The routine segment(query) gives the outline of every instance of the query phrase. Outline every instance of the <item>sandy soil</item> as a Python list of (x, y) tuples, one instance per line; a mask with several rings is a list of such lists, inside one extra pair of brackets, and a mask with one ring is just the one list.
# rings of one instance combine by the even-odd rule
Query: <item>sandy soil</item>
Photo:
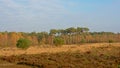
[(50, 53), (56, 53), (60, 52), (75, 51), (84, 52), (89, 51), (93, 48), (102, 47), (117, 46), (120, 47), (120, 43), (109, 43), (111, 44), (107, 43), (95, 43), (93, 44), (76, 45), (64, 45), (61, 47), (46, 47), (34, 46), (33, 48), (33, 46), (29, 48), (26, 50), (19, 49), (14, 47), (14, 48), (9, 47), (3, 48), (0, 49), (0, 56), (9, 56), (14, 55), (29, 54), (34, 54), (47, 53), (45, 52)]

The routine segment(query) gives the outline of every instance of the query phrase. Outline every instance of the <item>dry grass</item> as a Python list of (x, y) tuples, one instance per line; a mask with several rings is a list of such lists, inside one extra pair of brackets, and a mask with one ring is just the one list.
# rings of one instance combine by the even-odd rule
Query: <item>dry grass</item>
[[(2, 51), (1, 54), (0, 61), (3, 61), (2, 62), (2, 63), (0, 62), (2, 65), (4, 61), (7, 65), (8, 64), (13, 64), (11, 68), (18, 68), (19, 64), (21, 68), (53, 68), (119, 68), (120, 66), (120, 43), (95, 43), (97, 44), (92, 44), (76, 45), (65, 45), (61, 47), (30, 47), (30, 48), (26, 50), (22, 50), (15, 48), (4, 48), (0, 50)], [(4, 68), (8, 68), (10, 67), (9, 65), (6, 67)], [(7, 54), (7, 56), (4, 54), (3, 53), (3, 52)], [(6, 63), (5, 61), (7, 61), (7, 63)], [(22, 65), (24, 66), (21, 66)], [(15, 67), (16, 66), (18, 67)]]
[[(113, 46), (120, 47), (120, 43), (109, 43), (111, 44), (107, 43), (95, 43), (93, 44), (76, 45), (65, 45), (61, 47), (43, 47), (37, 46), (31, 47), (26, 50), (22, 50), (17, 48), (9, 48), (11, 47), (1, 48), (0, 51), (0, 56), (8, 56), (15, 55), (30, 54), (34, 54), (49, 53), (53, 53), (66, 52), (71, 51), (75, 52), (73, 51), (86, 52), (92, 50), (93, 48), (106, 47)], [(107, 49), (110, 50), (110, 48)]]

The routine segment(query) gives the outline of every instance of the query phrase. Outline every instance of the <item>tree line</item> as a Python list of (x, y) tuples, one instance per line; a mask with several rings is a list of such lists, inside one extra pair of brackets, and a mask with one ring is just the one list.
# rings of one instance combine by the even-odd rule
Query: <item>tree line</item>
[(6, 32), (0, 32), (0, 46), (14, 46), (12, 47), (16, 46), (18, 40), (22, 38), (23, 38), (27, 39), (31, 41), (31, 45), (35, 46), (36, 45), (52, 45), (56, 44), (56, 39), (58, 44), (59, 43), (61, 43), (58, 41), (62, 41), (62, 44), (68, 45), (70, 44), (74, 44), (89, 43), (105, 43), (112, 42), (110, 43), (115, 42), (120, 42), (120, 35), (119, 33), (107, 32), (90, 32), (89, 29), (90, 28), (82, 27), (73, 28), (75, 27), (69, 27), (71, 28), (63, 29), (52, 29), (48, 32), (33, 32), (29, 33), (25, 32), (10, 32), (4, 31)]

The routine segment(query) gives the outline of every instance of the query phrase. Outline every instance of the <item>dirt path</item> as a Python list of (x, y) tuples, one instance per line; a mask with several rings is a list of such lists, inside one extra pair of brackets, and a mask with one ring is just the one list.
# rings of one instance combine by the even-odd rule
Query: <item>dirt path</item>
[(93, 48), (100, 47), (108, 47), (112, 45), (112, 46), (116, 46), (120, 47), (120, 43), (111, 43), (113, 44), (105, 43), (94, 43), (96, 44), (91, 44), (77, 45), (65, 45), (61, 47), (50, 47), (44, 48), (46, 47), (41, 47), (35, 46), (37, 47), (31, 47), (26, 50), (23, 50), (15, 48), (11, 48), (9, 47), (0, 49), (0, 56), (9, 56), (14, 55), (29, 54), (33, 54), (48, 53), (56, 53), (60, 52), (75, 51), (84, 52), (89, 51)]

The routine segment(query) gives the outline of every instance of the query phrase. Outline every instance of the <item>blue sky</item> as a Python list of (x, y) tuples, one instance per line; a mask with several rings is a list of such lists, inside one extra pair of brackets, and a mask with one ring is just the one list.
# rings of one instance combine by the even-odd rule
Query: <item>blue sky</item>
[(53, 28), (60, 29), (71, 27), (86, 27), (90, 28), (91, 31), (105, 31), (116, 32), (120, 32), (120, 0), (0, 0), (0, 31), (13, 31), (30, 32), (35, 31), (39, 32), (44, 31), (48, 31)]

